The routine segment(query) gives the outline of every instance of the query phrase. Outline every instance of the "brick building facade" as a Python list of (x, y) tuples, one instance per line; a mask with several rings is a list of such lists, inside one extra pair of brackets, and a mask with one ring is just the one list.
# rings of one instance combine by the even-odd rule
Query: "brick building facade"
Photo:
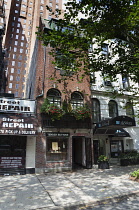
[(37, 40), (35, 51), (34, 49), (35, 62), (32, 62), (32, 70), (30, 73), (27, 84), (27, 96), (30, 98), (36, 98), (37, 107), (36, 111), (40, 126), (39, 130), (40, 130), (39, 134), (36, 140), (36, 171), (38, 172), (57, 171), (70, 170), (77, 167), (90, 168), (92, 167), (92, 142), (91, 115), (84, 119), (78, 120), (73, 116), (69, 113), (64, 114), (61, 119), (53, 121), (49, 115), (45, 113), (40, 113), (40, 108), (47, 97), (51, 104), (57, 104), (57, 106), (62, 107), (65, 100), (68, 106), (69, 104), (73, 109), (87, 104), (91, 112), (91, 99), (90, 80), (89, 75), (85, 77), (81, 83), (79, 80), (79, 75), (74, 75), (71, 79), (70, 76), (67, 80), (59, 82), (59, 79), (63, 78), (63, 71), (55, 66), (52, 62), (53, 59), (49, 52), (52, 48), (44, 46), (42, 42)]

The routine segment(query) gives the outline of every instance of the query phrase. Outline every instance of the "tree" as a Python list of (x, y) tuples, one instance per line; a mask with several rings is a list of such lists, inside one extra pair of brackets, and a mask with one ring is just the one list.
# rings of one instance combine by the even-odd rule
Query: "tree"
[[(69, 0), (66, 4), (66, 10), (62, 19), (56, 20), (50, 20), (49, 23), (50, 30), (39, 30), (37, 33), (38, 38), (43, 41), (45, 46), (51, 45), (51, 54), (55, 59), (54, 63), (58, 68), (62, 68), (66, 73), (60, 79), (68, 79), (74, 75), (82, 71), (80, 77), (81, 81), (85, 75), (91, 75), (92, 72), (100, 71), (112, 80), (115, 79), (117, 74), (121, 74), (125, 77), (129, 77), (134, 82), (139, 82), (139, 0), (121, 0), (123, 1), (115, 0), (84, 0), (80, 1), (74, 0)], [(103, 53), (104, 45), (110, 45), (110, 52), (106, 54)], [(52, 11), (47, 5), (47, 9), (54, 14), (56, 11)], [(61, 14), (61, 11), (57, 10), (57, 15)]]

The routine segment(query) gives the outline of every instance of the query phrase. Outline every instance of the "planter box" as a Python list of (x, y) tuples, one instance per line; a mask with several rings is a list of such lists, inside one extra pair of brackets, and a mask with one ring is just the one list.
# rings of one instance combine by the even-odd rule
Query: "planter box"
[(129, 160), (127, 159), (120, 159), (120, 165), (123, 166), (128, 166), (129, 164)]
[(98, 163), (98, 168), (101, 169), (109, 169), (109, 162), (107, 161), (102, 161)]

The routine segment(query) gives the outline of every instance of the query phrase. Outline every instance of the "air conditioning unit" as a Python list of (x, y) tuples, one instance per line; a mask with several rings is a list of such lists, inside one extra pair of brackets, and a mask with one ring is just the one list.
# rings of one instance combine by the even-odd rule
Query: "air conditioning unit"
[(112, 85), (111, 81), (104, 81), (105, 86), (112, 86)]

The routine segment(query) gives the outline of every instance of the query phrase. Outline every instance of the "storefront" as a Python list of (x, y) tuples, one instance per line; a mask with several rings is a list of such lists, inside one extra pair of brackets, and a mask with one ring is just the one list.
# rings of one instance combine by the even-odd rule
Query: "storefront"
[(34, 113), (35, 103), (34, 101), (22, 100), (15, 99), (1, 98), (0, 101), (0, 112), (1, 110), (0, 119), (0, 174), (3, 175), (20, 174), (31, 173), (35, 173), (35, 158), (36, 140), (38, 125), (37, 120), (35, 116), (30, 115)]
[(126, 150), (130, 150), (134, 149), (133, 140), (130, 135), (124, 128), (134, 127), (136, 125), (134, 119), (126, 116), (120, 116), (113, 118), (99, 122), (96, 126), (94, 130), (94, 144), (97, 149), (95, 150), (94, 151), (95, 163), (97, 163), (97, 159), (100, 154), (103, 154), (107, 156), (111, 159), (112, 159), (116, 160), (120, 155), (122, 153)]
[[(42, 133), (37, 138), (36, 158), (37, 162), (36, 169), (36, 173), (56, 172), (69, 171), (82, 168), (92, 168), (92, 142), (91, 137), (92, 137), (90, 132), (84, 134), (81, 130), (79, 134), (73, 131), (75, 130), (69, 129), (60, 129), (62, 130), (66, 130), (62, 132), (63, 131), (56, 132), (56, 131), (55, 127), (53, 132), (51, 127), (51, 131), (46, 131), (48, 132), (42, 131)], [(68, 132), (65, 131), (67, 130)]]
[(28, 117), (22, 114), (18, 115), (17, 114), (13, 115), (9, 114), (1, 114), (0, 117), (0, 173), (3, 174), (22, 174), (35, 172), (35, 147), (37, 131), (37, 121), (35, 117)]

